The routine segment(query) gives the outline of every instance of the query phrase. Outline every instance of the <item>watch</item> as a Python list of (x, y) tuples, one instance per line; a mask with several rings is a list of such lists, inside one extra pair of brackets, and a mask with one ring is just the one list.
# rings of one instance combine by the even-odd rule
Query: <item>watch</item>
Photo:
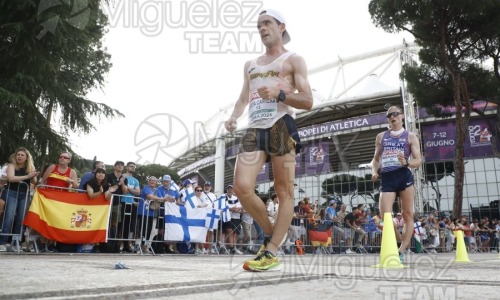
[(282, 90), (279, 91), (278, 100), (277, 98), (278, 102), (284, 102), (286, 98), (286, 95), (284, 91)]
[(407, 167), (409, 166), (409, 162), (406, 160), (405, 159), (406, 163), (402, 166)]

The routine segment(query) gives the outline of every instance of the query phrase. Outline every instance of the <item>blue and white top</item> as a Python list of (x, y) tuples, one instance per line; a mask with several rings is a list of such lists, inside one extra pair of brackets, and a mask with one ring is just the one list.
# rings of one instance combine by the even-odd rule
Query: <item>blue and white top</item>
[(397, 137), (392, 137), (389, 130), (384, 133), (383, 138), (381, 142), (382, 149), (381, 160), (381, 173), (390, 172), (404, 167), (398, 159), (397, 154), (403, 152), (404, 156), (407, 161), (411, 154), (411, 149), (409, 141), (409, 132), (406, 130), (400, 135)]

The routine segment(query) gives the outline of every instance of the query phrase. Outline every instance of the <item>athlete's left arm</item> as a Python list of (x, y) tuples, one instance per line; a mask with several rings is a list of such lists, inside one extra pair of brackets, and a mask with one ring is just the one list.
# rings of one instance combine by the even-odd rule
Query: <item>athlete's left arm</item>
[(420, 146), (419, 141), (415, 134), (411, 132), (409, 134), (409, 141), (411, 149), (411, 154), (412, 158), (409, 162), (409, 167), (414, 168), (419, 168), (422, 162), (421, 157)]
[(286, 93), (286, 99), (284, 103), (298, 109), (311, 110), (313, 103), (313, 98), (311, 89), (307, 73), (307, 68), (305, 60), (300, 56), (295, 54), (288, 58), (291, 65), (293, 79), (297, 92)]

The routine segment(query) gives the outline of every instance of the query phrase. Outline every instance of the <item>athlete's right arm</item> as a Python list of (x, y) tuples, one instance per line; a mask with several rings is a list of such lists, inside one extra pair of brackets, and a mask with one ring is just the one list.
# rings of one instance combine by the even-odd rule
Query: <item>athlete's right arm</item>
[(375, 151), (374, 156), (371, 163), (372, 169), (372, 181), (374, 181), (378, 180), (379, 176), (378, 171), (380, 167), (381, 146), (381, 140), (384, 133), (382, 132), (377, 135), (375, 143)]
[(237, 127), (237, 120), (243, 113), (249, 101), (249, 81), (247, 71), (250, 65), (250, 61), (246, 61), (244, 68), (244, 80), (240, 95), (234, 106), (233, 111), (228, 119), (224, 124), (226, 129), (230, 132), (234, 131)]

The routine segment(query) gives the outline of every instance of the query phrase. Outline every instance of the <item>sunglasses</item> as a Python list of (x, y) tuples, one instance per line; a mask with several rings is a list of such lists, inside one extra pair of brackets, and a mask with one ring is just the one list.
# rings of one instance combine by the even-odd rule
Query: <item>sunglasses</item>
[(62, 155), (58, 157), (61, 159), (70, 159), (70, 157), (66, 156), (62, 156)]
[(202, 190), (201, 189), (197, 189), (194, 191), (198, 192), (202, 192)]
[(390, 112), (392, 113), (388, 113), (386, 116), (388, 119), (392, 117), (396, 117), (402, 114), (401, 112)]

